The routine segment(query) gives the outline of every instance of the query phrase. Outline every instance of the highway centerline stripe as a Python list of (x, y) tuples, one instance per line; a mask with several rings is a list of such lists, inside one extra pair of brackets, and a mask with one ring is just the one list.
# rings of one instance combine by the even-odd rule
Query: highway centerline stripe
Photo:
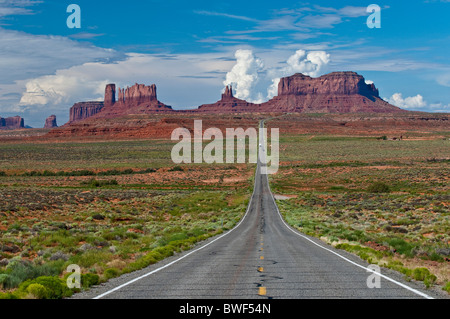
[(259, 287), (259, 292), (258, 294), (262, 296), (266, 295), (267, 291), (266, 292), (266, 287)]

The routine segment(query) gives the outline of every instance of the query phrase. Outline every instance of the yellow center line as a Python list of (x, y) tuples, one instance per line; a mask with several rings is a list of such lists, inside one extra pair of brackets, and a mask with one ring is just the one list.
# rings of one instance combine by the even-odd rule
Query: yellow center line
[(259, 287), (259, 292), (258, 294), (262, 296), (265, 295), (266, 295), (266, 287)]

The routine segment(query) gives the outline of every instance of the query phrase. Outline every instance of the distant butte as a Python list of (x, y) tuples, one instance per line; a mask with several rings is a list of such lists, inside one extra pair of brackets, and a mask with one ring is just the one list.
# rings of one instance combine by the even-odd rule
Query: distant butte
[(125, 115), (138, 114), (199, 112), (200, 113), (241, 113), (262, 112), (297, 113), (388, 113), (407, 112), (382, 100), (375, 85), (366, 83), (364, 77), (354, 72), (334, 72), (315, 78), (299, 73), (280, 79), (278, 87), (278, 95), (266, 102), (261, 104), (251, 103), (234, 97), (232, 87), (227, 85), (220, 100), (211, 104), (204, 104), (193, 110), (174, 110), (157, 99), (156, 84), (148, 86), (141, 84), (136, 84), (130, 87), (116, 89), (116, 84), (108, 84), (105, 89), (105, 97), (103, 102), (78, 102), (70, 109), (70, 119), (68, 124), (92, 117), (97, 118), (112, 118)]
[(198, 107), (197, 112), (223, 113), (246, 112), (251, 112), (258, 111), (260, 105), (256, 104), (250, 103), (244, 100), (239, 99), (233, 96), (232, 85), (226, 86), (225, 91), (222, 95), (222, 99), (212, 104), (205, 104)]
[(0, 117), (0, 130), (5, 130), (20, 129), (25, 128), (24, 121), (25, 120), (21, 117), (19, 116), (16, 116), (12, 117), (4, 118)]
[(109, 118), (131, 114), (149, 114), (157, 112), (173, 112), (172, 108), (164, 104), (157, 100), (156, 85), (147, 86), (143, 84), (136, 84), (125, 89), (118, 88), (118, 99), (116, 100), (116, 84), (108, 84), (105, 89), (105, 97), (103, 102), (81, 102), (74, 104), (70, 110), (70, 117), (69, 124), (91, 117), (102, 118)]
[(299, 73), (291, 76), (280, 79), (278, 87), (278, 95), (269, 101), (261, 105), (261, 109), (279, 112), (322, 113), (386, 113), (407, 112), (390, 104), (380, 98), (379, 93), (374, 84), (366, 84), (364, 77), (354, 72), (334, 72), (317, 78), (313, 78)]
[(56, 116), (54, 115), (50, 115), (46, 120), (44, 126), (45, 129), (49, 129), (58, 127), (57, 125)]

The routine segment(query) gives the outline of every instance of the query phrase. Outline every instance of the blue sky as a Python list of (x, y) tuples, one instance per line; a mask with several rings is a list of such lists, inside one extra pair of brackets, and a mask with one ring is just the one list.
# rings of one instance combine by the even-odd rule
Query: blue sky
[[(122, 88), (137, 83), (157, 84), (159, 100), (178, 109), (191, 108), (218, 100), (225, 84), (233, 84), (236, 96), (255, 102), (265, 101), (272, 97), (278, 78), (298, 72), (316, 76), (335, 71), (355, 71), (374, 82), (383, 98), (406, 109), (436, 112), (448, 112), (450, 108), (450, 1), (441, 0), (403, 1), (264, 1), (219, 2), (213, 1), (155, 1), (15, 0), (0, 0), (0, 116), (22, 115), (29, 126), (42, 127), (47, 116), (56, 114), (60, 125), (68, 120), (68, 110), (75, 102), (102, 99), (105, 83), (115, 83)], [(365, 8), (373, 2), (381, 7), (381, 29), (368, 29), (366, 22), (369, 15)], [(66, 24), (68, 4), (79, 4), (81, 11), (81, 29), (69, 29)]]

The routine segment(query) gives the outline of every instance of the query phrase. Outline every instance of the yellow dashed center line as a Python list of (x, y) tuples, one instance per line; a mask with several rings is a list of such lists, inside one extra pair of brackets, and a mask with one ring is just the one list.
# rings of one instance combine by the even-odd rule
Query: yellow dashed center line
[[(266, 287), (259, 287), (258, 295), (263, 296), (265, 296), (267, 294)], [(262, 253), (263, 249), (263, 245), (264, 245), (263, 241), (263, 237), (261, 234), (260, 242), (261, 241), (260, 245), (261, 245), (260, 250)], [(258, 266), (258, 272), (260, 272), (260, 273), (264, 271), (264, 269), (261, 265), (259, 268)], [(262, 255), (260, 255), (260, 260), (264, 260), (264, 256)]]
[(258, 294), (262, 296), (266, 295), (266, 288), (264, 287), (259, 287), (259, 292)]

